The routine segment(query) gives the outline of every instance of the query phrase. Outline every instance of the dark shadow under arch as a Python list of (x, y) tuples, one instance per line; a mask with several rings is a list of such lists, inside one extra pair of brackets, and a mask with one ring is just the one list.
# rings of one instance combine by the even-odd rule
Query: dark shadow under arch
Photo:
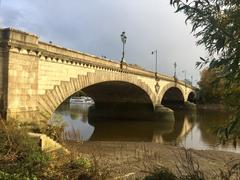
[(88, 86), (73, 94), (64, 101), (68, 103), (70, 98), (74, 96), (78, 96), (82, 95), (91, 97), (94, 100), (95, 104), (94, 106), (90, 107), (88, 116), (90, 121), (98, 119), (112, 119), (116, 120), (133, 119), (139, 120), (140, 119), (145, 119), (152, 115), (154, 108), (151, 99), (147, 93), (141, 88), (134, 84), (122, 81), (105, 81)]
[(195, 93), (194, 92), (190, 92), (188, 96), (187, 101), (192, 102), (194, 103), (196, 100)]
[(84, 92), (91, 97), (92, 97), (96, 104), (96, 106), (103, 104), (108, 104), (112, 105), (117, 104), (125, 104), (123, 105), (129, 104), (144, 105), (148, 106), (153, 109), (153, 105), (151, 99), (147, 93), (144, 90), (137, 86), (133, 84), (127, 82), (119, 81), (105, 81), (107, 82), (96, 83), (98, 84), (91, 85), (82, 89), (83, 93)]
[(176, 87), (172, 87), (168, 89), (164, 94), (162, 99), (161, 104), (167, 107), (173, 108), (178, 106), (180, 105), (184, 105), (184, 97), (180, 89)]

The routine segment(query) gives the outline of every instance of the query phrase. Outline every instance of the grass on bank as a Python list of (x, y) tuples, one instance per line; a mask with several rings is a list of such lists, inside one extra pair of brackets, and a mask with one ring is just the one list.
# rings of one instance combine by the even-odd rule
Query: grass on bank
[(23, 129), (18, 128), (17, 126), (12, 123), (6, 123), (2, 120), (0, 120), (0, 179), (36, 179), (47, 165), (49, 161), (49, 156), (41, 151), (37, 143), (32, 140), (34, 139), (29, 138), (27, 132)]
[(11, 179), (12, 180), (49, 179), (104, 179), (108, 175), (106, 171), (101, 171), (97, 161), (94, 157), (92, 157), (74, 152), (69, 155), (59, 155), (54, 158), (49, 154), (44, 153), (41, 149), (38, 143), (34, 140), (28, 135), (29, 128), (20, 127), (13, 121), (6, 122), (0, 119), (0, 179), (7, 180)]

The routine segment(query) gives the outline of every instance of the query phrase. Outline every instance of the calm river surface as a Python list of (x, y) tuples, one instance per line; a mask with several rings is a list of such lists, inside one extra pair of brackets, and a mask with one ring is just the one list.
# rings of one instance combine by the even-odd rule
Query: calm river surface
[(65, 126), (64, 133), (65, 139), (80, 141), (118, 141), (141, 142), (149, 142), (165, 144), (170, 144), (182, 146), (189, 148), (200, 149), (211, 149), (227, 151), (240, 152), (240, 145), (235, 149), (231, 144), (223, 145), (218, 145), (219, 141), (214, 133), (217, 127), (222, 126), (229, 121), (230, 117), (227, 113), (220, 112), (198, 111), (197, 112), (191, 111), (186, 112), (182, 111), (175, 111), (175, 122), (163, 120), (160, 119), (156, 121), (150, 119), (142, 120), (120, 120), (114, 119), (110, 120), (98, 119), (88, 120), (88, 111), (89, 105), (74, 105), (64, 104), (54, 113), (55, 119), (62, 119)]

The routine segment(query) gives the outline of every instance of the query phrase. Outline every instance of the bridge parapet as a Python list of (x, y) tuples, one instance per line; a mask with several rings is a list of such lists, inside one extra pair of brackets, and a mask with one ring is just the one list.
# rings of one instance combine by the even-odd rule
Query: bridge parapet
[[(59, 46), (44, 42), (40, 41), (39, 40), (38, 36), (18, 30), (10, 28), (6, 28), (8, 29), (3, 29), (0, 38), (1, 41), (6, 43), (10, 46), (12, 51), (14, 51), (31, 55), (37, 55), (41, 60), (45, 60), (50, 61), (57, 63), (65, 63), (65, 64), (88, 67), (105, 70), (113, 71), (118, 72), (129, 73), (142, 76), (154, 78), (155, 77), (155, 73), (136, 66), (130, 65), (132, 64), (127, 65), (126, 69), (120, 70), (120, 63), (113, 60), (109, 60), (96, 56), (81, 52), (76, 51)], [(167, 76), (162, 74), (158, 74), (159, 79), (170, 81), (174, 82), (175, 81), (180, 84), (185, 85), (184, 81), (177, 80), (172, 77)], [(186, 87), (193, 88), (187, 84)]]

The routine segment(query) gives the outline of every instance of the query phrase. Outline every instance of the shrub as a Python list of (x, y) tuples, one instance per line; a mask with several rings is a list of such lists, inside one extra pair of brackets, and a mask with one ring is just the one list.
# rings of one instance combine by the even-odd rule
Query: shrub
[(78, 168), (82, 168), (89, 169), (92, 167), (92, 162), (89, 158), (81, 156), (77, 157), (75, 160), (74, 159), (72, 163), (73, 165), (74, 166)]
[[(26, 176), (24, 176), (21, 174), (17, 174), (13, 173), (15, 174), (11, 174), (1, 171), (0, 172), (0, 179), (3, 180), (20, 180), (18, 179), (25, 180), (30, 180), (30, 178)], [(32, 180), (36, 180), (37, 178), (36, 176), (32, 176), (31, 179)]]
[(52, 139), (56, 141), (61, 142), (63, 141), (63, 134), (65, 125), (63, 121), (62, 116), (59, 114), (54, 114), (50, 120), (48, 125), (44, 128), (42, 128), (41, 132), (52, 138)]
[[(20, 179), (24, 179), (27, 177), (34, 179), (38, 173), (42, 171), (44, 167), (48, 164), (49, 157), (44, 153), (41, 150), (37, 143), (27, 135), (27, 131), (22, 128), (21, 129), (16, 126), (12, 120), (7, 123), (0, 119), (0, 162), (1, 176), (4, 177), (12, 176), (21, 177)], [(13, 177), (9, 179), (14, 179)]]

